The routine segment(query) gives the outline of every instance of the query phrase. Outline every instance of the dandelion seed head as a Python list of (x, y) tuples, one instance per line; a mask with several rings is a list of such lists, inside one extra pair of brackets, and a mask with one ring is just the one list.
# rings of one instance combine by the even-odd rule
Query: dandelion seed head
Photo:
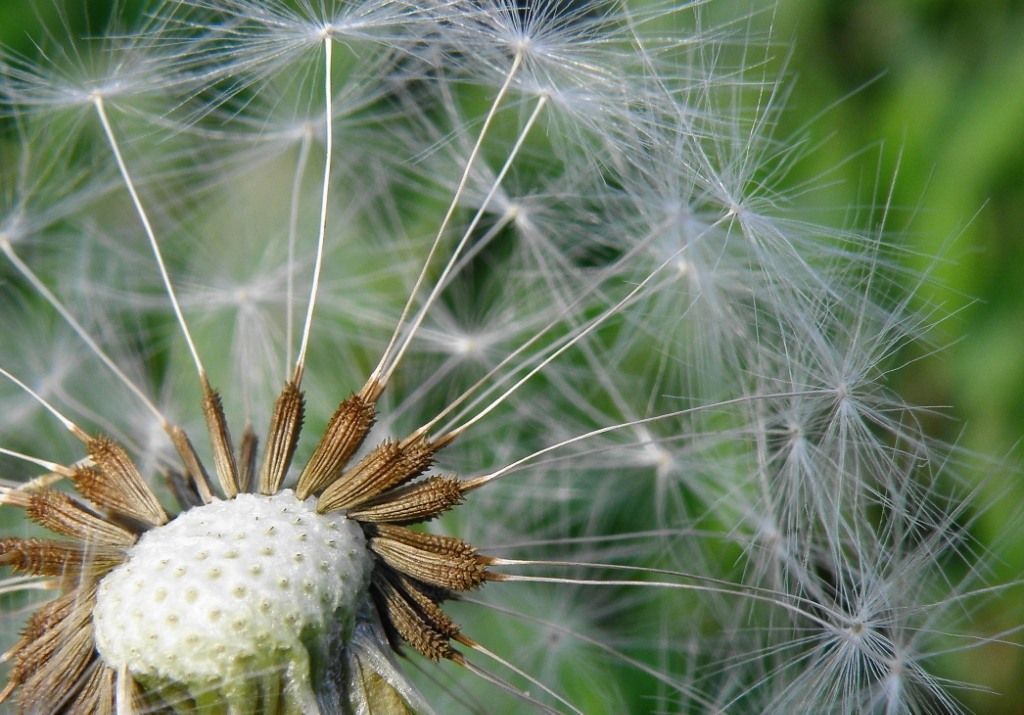
[[(957, 712), (929, 661), (982, 643), (950, 634), (979, 631), (963, 617), (984, 590), (958, 521), (971, 518), (946, 489), (961, 456), (928, 438), (917, 412), (885, 385), (902, 351), (939, 321), (912, 308), (922, 277), (897, 269), (896, 237), (809, 223), (784, 176), (803, 151), (799, 139), (772, 137), (785, 85), (770, 74), (773, 49), (758, 47), (757, 13), (711, 27), (700, 2), (648, 1), (181, 0), (156, 2), (136, 32), (114, 28), (83, 45), (50, 35), (36, 59), (0, 56), (0, 226), (6, 331), (3, 450), (27, 477), (0, 483), (0, 502), (58, 537), (41, 540), (24, 528), (0, 540), (0, 562), (15, 570), (0, 592), (49, 591), (9, 650), (8, 697), (30, 712), (58, 706), (90, 711), (146, 709), (318, 712), (428, 711), (413, 681), (440, 712), (566, 711)], [(969, 577), (949, 578), (939, 560), (954, 559)]]
[(301, 503), (289, 489), (273, 496), (246, 495), (193, 508), (162, 529), (145, 534), (128, 552), (126, 562), (102, 579), (93, 616), (97, 649), (110, 668), (127, 666), (135, 677), (159, 687), (175, 684), (192, 690), (227, 685), (245, 675), (244, 668), (296, 670), (319, 644), (345, 639), (367, 590), (371, 566), (362, 532), (341, 514), (318, 515), (313, 498)]

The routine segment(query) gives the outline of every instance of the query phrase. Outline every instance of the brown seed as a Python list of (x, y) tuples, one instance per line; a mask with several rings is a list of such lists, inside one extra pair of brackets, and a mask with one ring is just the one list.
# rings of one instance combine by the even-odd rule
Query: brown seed
[(201, 378), (203, 393), (203, 408), (213, 452), (215, 471), (225, 496), (232, 499), (238, 492), (238, 473), (235, 455), (220, 396), (218, 392), (212, 389), (204, 372)]
[(26, 707), (26, 700), (38, 699), (41, 704), (54, 703), (45, 699), (45, 692), (38, 692), (41, 684), (36, 675), (47, 668), (48, 663), (70, 652), (77, 653), (84, 633), (87, 637), (89, 652), (93, 654), (91, 616), (92, 609), (95, 604), (95, 587), (77, 589), (45, 606), (31, 618), (23, 639), (4, 656), (12, 662), (8, 686), (0, 696), (0, 702), (4, 701), (18, 685), (26, 684), (21, 692), (22, 712), (50, 711), (50, 709)]
[(243, 431), (239, 448), (238, 469), (239, 491), (244, 493), (249, 491), (252, 485), (256, 469), (255, 465), (258, 451), (258, 438), (250, 425), (247, 424)]
[(69, 703), (66, 711), (67, 715), (114, 715), (114, 689), (115, 671), (104, 664), (98, 657), (92, 662), (84, 676), (82, 686), (73, 702)]
[(391, 488), (399, 486), (415, 478), (428, 469), (438, 448), (424, 436), (420, 435), (397, 442), (387, 440), (378, 445), (354, 467), (346, 472), (325, 490), (318, 501), (317, 510), (321, 513), (357, 506)]
[(413, 604), (395, 586), (391, 581), (385, 578), (374, 578), (373, 591), (376, 598), (378, 607), (394, 630), (400, 637), (419, 653), (434, 661), (444, 658), (449, 659), (454, 653), (449, 641), (449, 637), (432, 625)]
[(205, 504), (202, 498), (196, 489), (196, 485), (182, 472), (175, 469), (166, 469), (163, 474), (165, 483), (174, 496), (179, 506), (182, 511)]
[(417, 609), (423, 618), (431, 624), (433, 628), (449, 638), (453, 638), (459, 634), (460, 628), (441, 608), (439, 604), (440, 600), (439, 596), (448, 596), (445, 592), (418, 582), (400, 573), (387, 569), (382, 571), (383, 575), (406, 600)]
[(30, 519), (56, 533), (89, 543), (93, 542), (124, 547), (130, 546), (136, 542), (137, 536), (126, 528), (112, 523), (94, 514), (82, 504), (67, 494), (49, 489), (44, 489), (27, 495), (26, 512)]
[(434, 476), (412, 484), (387, 491), (349, 510), (348, 517), (363, 521), (406, 525), (430, 520), (463, 502), (463, 494), (459, 480), (453, 477)]
[(151, 526), (162, 525), (168, 521), (167, 515), (148, 486), (132, 460), (121, 446), (109, 438), (101, 436), (91, 439), (87, 447), (96, 469), (80, 468), (72, 475), (72, 480), (79, 491), (97, 506), (115, 511)]
[(301, 500), (306, 499), (309, 495), (319, 491), (336, 479), (363, 442), (376, 418), (375, 400), (368, 399), (361, 394), (352, 394), (349, 398), (342, 402), (330, 420), (314, 452), (299, 478), (296, 490), (297, 497)]
[(370, 548), (391, 567), (414, 578), (434, 586), (455, 591), (466, 591), (477, 587), (489, 578), (486, 567), (492, 562), (491, 558), (478, 556), (475, 548), (457, 538), (421, 533), (400, 526), (380, 525), (375, 527), (377, 535), (370, 539)]
[(95, 649), (91, 620), (87, 620), (70, 635), (51, 656), (39, 665), (23, 683), (19, 698), (22, 711), (27, 713), (40, 712), (64, 712), (67, 705), (74, 701), (83, 684), (82, 675), (98, 657)]
[(185, 467), (187, 475), (191, 480), (197, 493), (201, 499), (201, 503), (206, 504), (210, 503), (213, 497), (208, 474), (186, 433), (177, 425), (167, 427), (167, 431)]
[(102, 575), (124, 562), (126, 556), (123, 548), (69, 541), (31, 538), (0, 538), (0, 565), (10, 566), (15, 572), (43, 576), (60, 576), (77, 577), (81, 575)]
[(304, 397), (295, 382), (289, 381), (275, 403), (271, 425), (269, 429), (264, 459), (260, 472), (258, 489), (260, 494), (269, 495), (276, 494), (291, 463), (303, 422), (304, 414)]

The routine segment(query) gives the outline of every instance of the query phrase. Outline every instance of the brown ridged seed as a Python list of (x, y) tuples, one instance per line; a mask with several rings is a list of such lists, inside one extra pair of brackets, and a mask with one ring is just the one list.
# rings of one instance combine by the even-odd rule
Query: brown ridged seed
[(62, 636), (60, 632), (62, 624), (77, 604), (80, 595), (76, 590), (45, 604), (29, 618), (21, 639), (3, 655), (3, 660), (12, 662), (7, 685), (0, 694), (0, 703), (5, 702), (13, 692), (24, 680), (36, 660), (47, 658), (60, 644)]
[(303, 422), (304, 416), (304, 396), (295, 383), (289, 380), (276, 402), (268, 434), (264, 459), (260, 472), (258, 492), (267, 496), (276, 494), (291, 463)]
[(431, 624), (409, 599), (387, 578), (374, 578), (373, 589), (378, 601), (378, 606), (385, 615), (389, 623), (402, 639), (418, 652), (430, 659), (436, 661), (442, 658), (451, 659), (456, 653), (449, 643), (450, 637)]
[(178, 426), (170, 426), (167, 431), (185, 467), (186, 472), (203, 504), (211, 503), (213, 497), (207, 472), (186, 433)]
[[(118, 706), (118, 714), (135, 715), (150, 711), (147, 706), (145, 697), (140, 686), (129, 673), (127, 664), (121, 664), (117, 669), (115, 676), (115, 701)], [(185, 700), (176, 704), (183, 708), (183, 712), (190, 712), (188, 708), (191, 702), (190, 700)]]
[[(45, 627), (33, 617), (22, 641), (4, 656), (12, 662), (8, 686), (0, 698), (0, 702), (4, 701), (18, 685), (31, 680), (35, 674), (57, 655), (84, 630), (88, 633), (92, 651), (91, 611), (95, 604), (95, 588), (90, 588), (83, 592), (76, 590), (59, 598), (53, 603), (60, 603), (46, 618)], [(27, 693), (23, 689), (21, 697), (24, 704)], [(23, 707), (22, 712), (36, 712)]]
[(76, 607), (80, 605), (82, 600), (82, 594), (75, 590), (43, 604), (28, 620), (19, 643), (9, 651), (12, 656), (20, 649), (53, 629), (58, 624), (68, 617)]
[(70, 704), (74, 702), (82, 684), (82, 676), (90, 665), (99, 657), (94, 647), (92, 620), (87, 620), (69, 637), (53, 655), (40, 665), (23, 683), (19, 698), (22, 712), (30, 713), (43, 712), (65, 712)]
[(66, 715), (114, 715), (114, 685), (115, 671), (107, 666), (99, 659), (95, 659), (89, 667), (89, 671), (85, 675), (83, 684), (73, 703), (71, 703), (66, 711)]
[(375, 402), (358, 394), (353, 394), (342, 402), (330, 420), (314, 452), (299, 478), (296, 490), (297, 498), (302, 500), (325, 487), (336, 479), (353, 455), (359, 448), (375, 422), (376, 416)]
[(165, 483), (175, 498), (182, 512), (194, 507), (203, 505), (204, 503), (193, 482), (183, 473), (177, 470), (165, 470), (163, 475)]
[(0, 538), (0, 565), (10, 566), (15, 573), (25, 573), (41, 576), (72, 576), (104, 574), (124, 562), (126, 558), (125, 550), (118, 547), (69, 541), (31, 538)]
[(116, 546), (129, 547), (137, 541), (137, 536), (127, 529), (112, 523), (94, 514), (83, 505), (68, 494), (49, 489), (44, 489), (27, 495), (26, 513), (29, 518), (53, 532), (87, 542), (94, 542)]
[(390, 490), (348, 511), (348, 517), (362, 521), (407, 525), (429, 520), (462, 503), (463, 493), (458, 479), (444, 476), (434, 476), (406, 486)]
[(434, 629), (448, 638), (454, 638), (460, 633), (460, 627), (441, 609), (437, 595), (437, 590), (425, 584), (421, 584), (399, 572), (388, 569), (380, 570), (384, 576), (392, 585), (421, 615)]
[(431, 585), (455, 591), (466, 591), (477, 587), (489, 578), (486, 568), (493, 561), (488, 557), (478, 556), (475, 548), (456, 538), (412, 531), (404, 527), (388, 525), (377, 525), (377, 535), (370, 539), (370, 548), (391, 567), (407, 575)]
[(74, 473), (72, 480), (80, 492), (97, 506), (110, 509), (152, 526), (164, 525), (168, 520), (167, 515), (145, 482), (134, 463), (122, 447), (107, 437), (96, 437), (87, 444), (88, 451), (97, 469), (81, 468)]
[(405, 483), (419, 476), (431, 466), (437, 447), (423, 436), (397, 442), (386, 440), (380, 444), (324, 491), (318, 500), (317, 509), (320, 513), (355, 507), (387, 490)]
[(253, 482), (256, 471), (255, 467), (258, 449), (258, 438), (250, 425), (247, 424), (244, 430), (240, 441), (238, 461), (238, 490), (243, 493), (248, 492)]
[(202, 378), (204, 416), (206, 421), (213, 453), (215, 471), (226, 498), (232, 498), (238, 494), (238, 473), (234, 450), (231, 438), (219, 393), (211, 388), (205, 375)]

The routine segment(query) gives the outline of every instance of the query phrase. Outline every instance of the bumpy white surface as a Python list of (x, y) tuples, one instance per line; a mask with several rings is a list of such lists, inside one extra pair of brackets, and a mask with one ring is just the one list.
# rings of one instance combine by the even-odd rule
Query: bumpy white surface
[(220, 683), (254, 669), (283, 667), (308, 657), (301, 636), (334, 633), (349, 626), (365, 596), (372, 562), (360, 527), (339, 514), (323, 515), (315, 513), (315, 497), (300, 503), (290, 489), (271, 497), (247, 494), (189, 510), (168, 524), (146, 533), (130, 551), (128, 561), (102, 579), (93, 616), (98, 651), (111, 667), (126, 664), (133, 674), (189, 686)]

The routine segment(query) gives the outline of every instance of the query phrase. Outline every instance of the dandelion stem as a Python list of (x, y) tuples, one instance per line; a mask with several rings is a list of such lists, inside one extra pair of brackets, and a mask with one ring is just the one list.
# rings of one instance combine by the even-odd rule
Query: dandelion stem
[(88, 434), (60, 412), (53, 405), (31, 388), (4, 368), (0, 367), (0, 375), (4, 376), (28, 394), (53, 415), (77, 438), (84, 442), (89, 442), (90, 438)]
[[(59, 582), (55, 580), (40, 580), (34, 575), (28, 576), (21, 576), (4, 579), (0, 584), (0, 595), (11, 593), (18, 593), (29, 590), (51, 590), (59, 588)], [(0, 656), (0, 661), (5, 660)]]
[(614, 658), (635, 668), (679, 692), (684, 693), (691, 704), (698, 704), (704, 707), (702, 711), (714, 711), (714, 703), (696, 689), (669, 677), (663, 672), (609, 645), (604, 639), (589, 637), (578, 631), (564, 626), (559, 623), (544, 619), (538, 617), (467, 597), (464, 602), (474, 604), (525, 622), (530, 622), (541, 626), (545, 633), (554, 633), (572, 638), (598, 649)]
[(304, 366), (320, 278), (325, 240), (333, 149), (333, 113), (331, 73), (332, 61), (332, 38), (328, 35), (324, 37), (325, 60), (324, 74), (325, 90), (325, 128), (326, 136), (325, 157), (319, 221), (317, 249), (312, 283), (303, 330), (303, 334), (295, 368), (295, 382), (299, 383)]
[(216, 472), (226, 496), (231, 499), (237, 492), (237, 469), (234, 452), (219, 395), (211, 387), (206, 373), (182, 312), (167, 270), (159, 244), (123, 157), (106, 112), (102, 97), (98, 94), (93, 96), (93, 102), (119, 169), (144, 228), (175, 315), (196, 367), (204, 393), (204, 413), (214, 453)]
[[(480, 420), (496, 408), (524, 384), (545, 368), (549, 364), (601, 325), (609, 318), (619, 312), (642, 292), (667, 263), (667, 261), (653, 271), (630, 291), (617, 303), (598, 316), (574, 335), (561, 346), (550, 354), (475, 415), (458, 427), (451, 429), (452, 435), (458, 435)], [(674, 256), (670, 261), (676, 260)]]
[[(490, 379), (506, 366), (511, 364), (530, 347), (570, 315), (570, 310), (579, 305), (588, 297), (600, 289), (601, 281), (595, 280), (564, 307), (558, 316), (510, 353), (497, 365), (473, 385), (447, 404), (431, 421), (419, 428), (418, 432), (426, 433), (468, 401)], [(525, 361), (486, 389), (457, 414), (440, 432), (444, 433), (468, 413), (509, 380), (518, 370), (525, 369), (530, 361)], [(653, 230), (607, 269), (606, 275), (614, 275), (651, 241), (658, 237), (660, 230), (667, 227), (668, 223)], [(567, 333), (547, 349), (558, 349), (565, 350), (585, 335), (581, 333)], [(597, 317), (587, 330), (591, 330), (598, 324), (616, 313), (617, 309), (613, 308)], [(677, 258), (684, 248), (657, 267), (648, 276), (647, 281)], [(533, 373), (540, 371), (546, 365), (542, 364)], [(520, 380), (515, 389), (523, 384), (526, 380)], [(509, 397), (514, 389), (506, 393), (503, 397)], [(567, 341), (560, 345), (561, 340)], [(541, 359), (541, 354), (535, 358)], [(463, 431), (464, 427), (457, 430)]]
[(0, 447), (0, 453), (17, 459), (37, 465), (50, 472), (61, 475), (63, 477), (70, 477), (75, 471), (56, 463), (12, 450), (6, 448)]
[(546, 97), (541, 97), (520, 133), (503, 166), (486, 196), (453, 252), (449, 260), (409, 329), (401, 347), (398, 351), (382, 380), (386, 383), (398, 365), (424, 319), (430, 307), (445, 286), (452, 269), (471, 236), (518, 154), (530, 130), (546, 104)]
[(699, 413), (755, 400), (768, 400), (795, 397), (810, 397), (828, 394), (827, 390), (808, 390), (761, 394), (754, 396), (748, 395), (669, 412), (595, 429), (552, 444), (514, 461), (491, 473), (462, 481), (462, 488), (464, 492), (476, 489), (494, 480), (513, 472), (523, 465), (553, 451), (608, 433), (690, 414)]
[(204, 376), (205, 372), (194, 342), (186, 323), (178, 301), (157, 240), (150, 221), (129, 172), (106, 112), (102, 96), (94, 94), (92, 100), (121, 174), (148, 239), (175, 315), (200, 376)]
[[(666, 581), (615, 579), (597, 579), (537, 576), (514, 574), (502, 574), (500, 580), (504, 582), (549, 583), (583, 586), (600, 586), (658, 588), (719, 594), (765, 603), (791, 612), (803, 618), (808, 619), (824, 629), (834, 629), (834, 625), (786, 600), (794, 597), (790, 594), (782, 594), (748, 586), (743, 591), (726, 581), (708, 578), (713, 583), (722, 583), (722, 587)], [(616, 568), (633, 570), (643, 573), (673, 573), (658, 569), (637, 567), (633, 568), (604, 564), (578, 564), (571, 562), (565, 562), (561, 565), (588, 566), (612, 569)], [(803, 598), (808, 603), (810, 608), (821, 607), (820, 603)], [(554, 565), (558, 562), (535, 562), (540, 565)], [(520, 565), (526, 565), (530, 562), (516, 562)], [(694, 577), (689, 574), (677, 574), (686, 577)]]
[[(536, 678), (479, 644), (464, 637), (458, 637), (459, 642), (476, 651), (490, 658), (539, 688), (578, 715), (584, 715), (581, 711)], [(558, 711), (538, 702), (527, 692), (521, 691), (503, 680), (468, 661), (464, 661), (463, 665), (470, 671), (482, 678), (517, 696), (525, 699), (548, 712), (557, 715)]]
[[(522, 61), (522, 53), (517, 53), (502, 86), (495, 98), (483, 122), (480, 133), (468, 158), (458, 185), (443, 219), (437, 231), (422, 268), (415, 282), (387, 346), (378, 364), (366, 384), (386, 384), (385, 371), (389, 376), (395, 367), (390, 365), (393, 351), (405, 326), (414, 301), (426, 278), (427, 272), (440, 245), (441, 240), (468, 182), (469, 176), (493, 120), (501, 103), (508, 92)], [(406, 339), (407, 344), (411, 336)]]
[(138, 386), (113, 361), (57, 297), (21, 259), (14, 251), (13, 246), (4, 239), (0, 244), (0, 248), (21, 274), (33, 287), (54, 309), (88, 347), (103, 363), (142, 403), (166, 428), (169, 422), (155, 405)]
[(296, 166), (291, 195), (288, 240), (288, 262), (286, 298), (286, 346), (285, 367), (286, 373), (291, 369), (292, 359), (292, 346), (294, 327), (293, 309), (294, 297), (294, 272), (298, 226), (299, 207), (301, 187), (312, 144), (312, 129), (308, 124), (303, 134)]
[(118, 667), (116, 675), (115, 698), (115, 711), (116, 715), (135, 715), (136, 710), (135, 703), (134, 682), (128, 670), (127, 664), (122, 664)]

